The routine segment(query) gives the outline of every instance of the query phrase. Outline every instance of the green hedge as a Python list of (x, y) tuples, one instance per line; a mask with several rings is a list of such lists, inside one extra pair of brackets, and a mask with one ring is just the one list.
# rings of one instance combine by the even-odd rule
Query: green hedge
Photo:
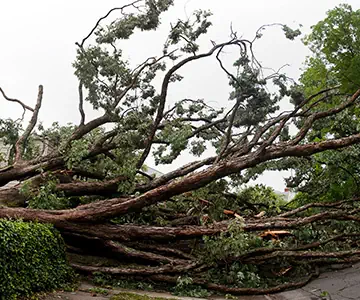
[(0, 219), (0, 300), (7, 300), (16, 299), (22, 296), (28, 296), (34, 293), (58, 288), (72, 280), (72, 272), (67, 263), (65, 252), (65, 245), (60, 235), (51, 225), (36, 223), (30, 223), (19, 221), (13, 221)]

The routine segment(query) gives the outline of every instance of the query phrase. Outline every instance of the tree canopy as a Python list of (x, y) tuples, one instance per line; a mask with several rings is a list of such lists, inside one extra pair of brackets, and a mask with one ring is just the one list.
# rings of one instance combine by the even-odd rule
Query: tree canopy
[[(327, 17), (312, 27), (312, 32), (304, 38), (305, 45), (308, 45), (313, 54), (306, 59), (305, 69), (300, 79), (301, 88), (307, 96), (332, 86), (339, 86), (339, 91), (321, 105), (328, 108), (343, 101), (343, 96), (349, 94), (358, 84), (359, 68), (358, 64), (359, 54), (356, 49), (359, 42), (359, 32), (360, 10), (354, 11), (350, 5), (343, 4), (327, 12)], [(359, 148), (357, 144), (343, 149), (331, 152), (320, 153), (307, 160), (300, 159), (295, 163), (296, 175), (288, 182), (302, 191), (301, 197), (307, 198), (320, 197), (326, 200), (332, 199), (338, 200), (355, 196), (359, 193), (359, 182), (357, 166)], [(358, 107), (354, 107), (324, 121), (313, 127), (309, 140), (314, 141), (325, 140), (328, 136), (341, 137), (358, 132), (359, 112)]]

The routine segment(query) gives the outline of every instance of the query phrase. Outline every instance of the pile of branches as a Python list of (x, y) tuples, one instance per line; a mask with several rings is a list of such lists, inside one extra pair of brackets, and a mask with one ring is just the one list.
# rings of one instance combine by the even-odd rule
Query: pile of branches
[[(168, 221), (166, 225), (145, 225), (112, 219), (112, 222), (89, 222), (85, 219), (70, 221), (60, 217), (65, 212), (71, 220), (71, 213), (76, 214), (88, 208), (84, 205), (70, 211), (52, 211), (10, 208), (1, 208), (0, 213), (1, 217), (20, 217), (26, 220), (34, 220), (53, 223), (65, 239), (71, 266), (83, 274), (101, 273), (137, 281), (172, 285), (176, 286), (183, 276), (191, 278), (191, 286), (199, 286), (209, 291), (237, 294), (262, 294), (279, 292), (288, 289), (301, 287), (317, 276), (319, 272), (335, 265), (347, 266), (360, 261), (360, 250), (358, 240), (360, 233), (360, 197), (336, 202), (311, 203), (292, 209), (283, 208), (281, 213), (266, 216), (265, 210), (271, 214), (271, 210), (263, 206), (245, 202), (237, 210), (223, 209), (223, 217), (217, 220), (211, 219), (208, 213), (213, 201), (188, 196), (187, 200), (195, 202), (199, 201), (202, 208), (201, 214), (189, 215), (168, 208), (162, 203), (149, 212), (158, 214)], [(237, 281), (227, 274), (231, 273), (234, 265), (242, 270), (249, 265), (259, 277), (257, 283)], [(112, 200), (91, 203), (90, 206), (99, 209)], [(136, 214), (139, 219), (145, 212)], [(228, 197), (237, 197), (230, 193)], [(248, 212), (243, 217), (242, 212)]]
[[(231, 217), (227, 220), (204, 225), (159, 226), (123, 225), (99, 225), (94, 228), (80, 229), (76, 235), (73, 227), (70, 232), (65, 228), (61, 229), (68, 245), (72, 266), (80, 272), (91, 273), (98, 272), (145, 281), (167, 283), (175, 286), (182, 276), (190, 277), (192, 284), (217, 292), (243, 295), (248, 294), (267, 294), (304, 286), (311, 280), (319, 275), (320, 271), (336, 266), (347, 266), (360, 261), (360, 250), (358, 241), (360, 234), (359, 197), (354, 199), (325, 203), (312, 203), (269, 217), (256, 216), (244, 218), (234, 211), (224, 209), (224, 213)], [(219, 247), (221, 252), (224, 243), (219, 236), (226, 237), (230, 240), (238, 238), (228, 232), (235, 223), (243, 234), (258, 242), (235, 254), (225, 250), (221, 258), (208, 259), (212, 255), (206, 244), (206, 236), (220, 243), (209, 245)], [(244, 266), (251, 265), (256, 268), (262, 278), (258, 287), (247, 287), (246, 283), (239, 284), (230, 279), (229, 284), (222, 277), (231, 272), (232, 264)], [(81, 264), (90, 261), (96, 264), (91, 266)], [(104, 261), (98, 256), (110, 258)], [(214, 276), (214, 269), (219, 275)], [(88, 260), (83, 256), (90, 255)], [(88, 253), (85, 249), (92, 249)]]

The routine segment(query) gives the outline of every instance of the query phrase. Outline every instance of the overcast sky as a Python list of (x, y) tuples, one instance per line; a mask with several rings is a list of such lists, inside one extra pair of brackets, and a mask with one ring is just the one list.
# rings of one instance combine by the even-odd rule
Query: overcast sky
[[(70, 122), (77, 123), (79, 119), (77, 87), (77, 81), (73, 73), (72, 63), (75, 57), (76, 49), (75, 42), (81, 40), (95, 24), (96, 20), (107, 12), (110, 8), (127, 4), (126, 0), (113, 0), (101, 1), (89, 0), (63, 1), (35, 0), (14, 0), (10, 1), (0, 0), (0, 35), (1, 39), (0, 62), (0, 85), (10, 97), (18, 98), (33, 107), (36, 100), (37, 88), (39, 84), (44, 84), (44, 99), (39, 119), (47, 126), (56, 121), (62, 124)], [(238, 35), (247, 38), (252, 38), (256, 30), (263, 24), (278, 22), (294, 27), (303, 24), (302, 32), (308, 33), (311, 26), (325, 17), (326, 11), (342, 3), (352, 4), (354, 10), (360, 8), (360, 0), (345, 1), (327, 0), (254, 0), (250, 1), (240, 0), (175, 0), (176, 5), (161, 19), (163, 25), (157, 33), (136, 35), (133, 41), (125, 45), (125, 53), (135, 65), (150, 56), (158, 56), (166, 36), (169, 24), (199, 8), (212, 10), (213, 14), (212, 21), (214, 25), (202, 45), (203, 49), (211, 48), (210, 40), (220, 42), (228, 40), (230, 23)], [(214, 60), (208, 59), (182, 70), (181, 75), (187, 76), (181, 84), (171, 87), (169, 97), (173, 102), (185, 97), (203, 98), (215, 107), (223, 107), (228, 98), (227, 78), (219, 70)], [(299, 77), (301, 66), (308, 52), (299, 40), (291, 42), (283, 38), (279, 29), (272, 28), (267, 30), (255, 49), (257, 57), (264, 66), (276, 69), (285, 64), (290, 65), (286, 70), (288, 76), (295, 78)], [(9, 104), (0, 97), (0, 118), (18, 118), (21, 114), (21, 109), (15, 104)], [(280, 174), (268, 173), (257, 180), (282, 191), (284, 187), (283, 177), (285, 173)], [(189, 156), (178, 159), (171, 167), (161, 166), (157, 168), (164, 172), (188, 162)], [(99, 114), (87, 107), (87, 120)]]

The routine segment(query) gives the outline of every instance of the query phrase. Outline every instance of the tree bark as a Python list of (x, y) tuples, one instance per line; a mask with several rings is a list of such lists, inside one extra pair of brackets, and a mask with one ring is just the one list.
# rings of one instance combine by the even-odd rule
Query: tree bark
[(26, 197), (22, 195), (19, 191), (19, 187), (13, 186), (15, 187), (4, 188), (0, 189), (0, 208), (1, 206), (12, 207), (24, 207), (25, 205)]

